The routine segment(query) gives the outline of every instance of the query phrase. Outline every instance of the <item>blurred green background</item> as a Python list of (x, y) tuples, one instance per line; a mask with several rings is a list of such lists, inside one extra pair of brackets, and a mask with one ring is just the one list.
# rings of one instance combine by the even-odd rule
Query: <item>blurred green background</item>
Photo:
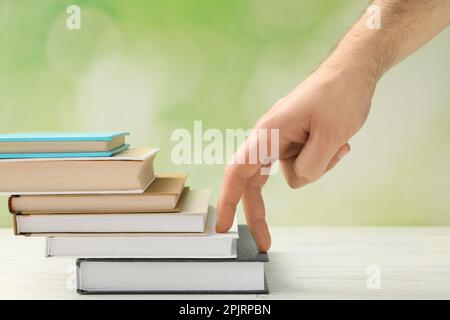
[[(369, 1), (347, 0), (240, 0), (212, 1), (190, 0), (150, 1), (0, 0), (0, 132), (43, 131), (82, 131), (127, 130), (131, 132), (130, 140), (133, 145), (162, 147), (156, 163), (157, 171), (187, 171), (190, 175), (189, 183), (193, 188), (212, 188), (215, 202), (218, 195), (223, 167), (219, 165), (176, 166), (170, 162), (170, 150), (176, 144), (169, 139), (175, 128), (193, 129), (193, 120), (203, 120), (203, 128), (251, 128), (260, 115), (310, 73), (327, 55), (345, 31), (363, 11)], [(271, 178), (264, 192), (270, 225), (449, 225), (450, 219), (450, 34), (449, 27), (425, 47), (388, 73), (380, 82), (366, 126), (351, 142), (353, 151), (338, 167), (316, 183), (299, 190), (289, 190), (280, 174)], [(77, 3), (81, 9), (81, 30), (66, 29), (67, 7)], [(4, 196), (1, 201), (0, 226), (9, 226), (11, 223)]]

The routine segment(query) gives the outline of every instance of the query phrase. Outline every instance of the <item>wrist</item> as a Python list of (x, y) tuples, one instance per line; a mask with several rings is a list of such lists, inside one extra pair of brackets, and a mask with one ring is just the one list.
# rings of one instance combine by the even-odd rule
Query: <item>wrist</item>
[(352, 87), (357, 87), (363, 90), (367, 90), (367, 93), (372, 97), (375, 91), (376, 86), (382, 74), (382, 72), (372, 64), (354, 56), (348, 56), (344, 58), (339, 57), (337, 54), (332, 54), (329, 58), (324, 61), (319, 68), (317, 72), (324, 73), (329, 78), (347, 84)]

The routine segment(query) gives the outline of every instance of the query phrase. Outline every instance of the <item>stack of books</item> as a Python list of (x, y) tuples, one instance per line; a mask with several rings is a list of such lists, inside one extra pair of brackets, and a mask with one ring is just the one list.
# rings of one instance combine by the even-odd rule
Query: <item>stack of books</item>
[(267, 293), (267, 287), (264, 274), (264, 264), (268, 259), (267, 255), (258, 251), (246, 226), (234, 224), (229, 233), (215, 233), (216, 212), (210, 205), (210, 190), (191, 190), (186, 184), (187, 174), (155, 174), (153, 164), (158, 148), (131, 148), (126, 142), (127, 132), (106, 133), (55, 133), (9, 134), (0, 135), (0, 193), (9, 194), (9, 210), (12, 214), (15, 235), (37, 236), (46, 237), (46, 256), (51, 257), (76, 257), (78, 292), (82, 294), (115, 293)]

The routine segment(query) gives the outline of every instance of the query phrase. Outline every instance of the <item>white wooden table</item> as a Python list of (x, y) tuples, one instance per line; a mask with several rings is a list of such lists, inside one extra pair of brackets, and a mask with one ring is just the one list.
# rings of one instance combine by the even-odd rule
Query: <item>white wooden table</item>
[[(44, 242), (42, 238), (15, 237), (10, 229), (0, 229), (0, 299), (96, 299), (100, 298), (117, 299), (240, 299), (396, 299), (404, 298), (415, 299), (450, 299), (450, 228), (421, 228), (272, 228), (273, 244), (266, 270), (270, 291), (270, 295), (140, 295), (112, 296), (79, 296), (71, 287), (73, 283), (74, 259), (58, 258), (44, 258)], [(369, 266), (376, 266), (381, 272), (381, 289), (368, 289), (367, 280), (369, 276), (366, 272)]]

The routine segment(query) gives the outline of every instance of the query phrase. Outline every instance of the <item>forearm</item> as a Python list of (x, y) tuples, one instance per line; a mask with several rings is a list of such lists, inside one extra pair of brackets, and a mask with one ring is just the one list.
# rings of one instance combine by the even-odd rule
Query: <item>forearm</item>
[(450, 24), (450, 0), (375, 0), (372, 4), (380, 7), (380, 29), (370, 29), (366, 23), (373, 13), (366, 11), (357, 22), (347, 33), (327, 60), (323, 63), (324, 67), (337, 70), (348, 69), (354, 72), (364, 74), (370, 86), (374, 87), (381, 76), (394, 65), (413, 52), (431, 39)]

